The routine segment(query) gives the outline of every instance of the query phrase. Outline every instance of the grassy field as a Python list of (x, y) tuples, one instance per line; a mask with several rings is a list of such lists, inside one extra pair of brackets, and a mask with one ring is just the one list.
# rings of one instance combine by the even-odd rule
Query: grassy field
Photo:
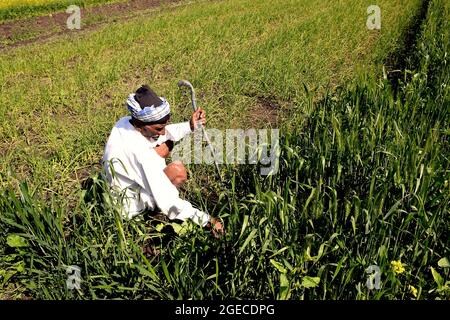
[[(321, 1), (319, 6), (315, 1), (262, 1), (257, 4), (249, 1), (237, 0), (223, 2), (203, 2), (133, 20), (129, 22), (104, 26), (94, 32), (69, 34), (48, 43), (41, 43), (1, 53), (0, 78), (4, 94), (0, 95), (0, 110), (5, 120), (1, 122), (0, 131), (2, 156), (0, 184), (26, 180), (43, 190), (58, 192), (77, 181), (76, 173), (99, 161), (108, 134), (115, 121), (126, 112), (123, 103), (124, 97), (143, 83), (149, 83), (174, 104), (176, 119), (187, 119), (189, 109), (185, 107), (186, 97), (182, 97), (176, 85), (178, 79), (187, 78), (194, 84), (200, 96), (199, 102), (209, 114), (209, 125), (216, 128), (262, 126), (263, 122), (248, 115), (262, 111), (261, 98), (273, 101), (288, 120), (295, 113), (309, 112), (298, 106), (304, 98), (304, 84), (312, 91), (321, 90), (329, 84), (334, 86), (359, 74), (357, 70), (369, 72), (378, 67), (390, 52), (401, 44), (397, 41), (419, 7), (420, 1), (399, 0), (379, 2), (385, 8), (382, 31), (369, 32), (366, 28), (366, 1), (351, 1), (352, 7), (343, 2)], [(10, 96), (16, 96), (13, 109), (8, 107)]]
[(85, 7), (99, 4), (126, 1), (124, 0), (3, 0), (0, 3), (0, 22), (29, 17), (36, 16), (57, 11), (65, 11), (65, 9), (71, 5), (77, 5), (81, 7)]
[[(236, 0), (224, 2), (203, 2), (81, 34), (64, 36), (53, 41), (0, 53), (1, 113), (1, 154), (0, 175), (3, 192), (0, 202), (0, 285), (9, 297), (58, 298), (170, 298), (383, 299), (449, 299), (449, 202), (450, 198), (449, 133), (449, 3), (442, 0), (431, 0), (401, 83), (394, 89), (379, 71), (386, 58), (402, 46), (402, 37), (421, 6), (421, 1), (378, 1), (383, 10), (382, 31), (369, 31), (365, 28), (367, 1), (251, 1)], [(261, 97), (279, 105), (282, 131), (280, 174), (263, 178), (253, 166), (225, 167), (226, 186), (213, 181), (203, 187), (195, 174), (187, 196), (200, 207), (224, 219), (227, 235), (219, 242), (193, 227), (178, 234), (158, 231), (149, 223), (122, 221), (98, 178), (89, 189), (79, 190), (79, 175), (99, 161), (110, 127), (125, 111), (122, 98), (146, 81), (171, 100), (178, 119), (187, 118), (188, 109), (175, 84), (179, 78), (188, 78), (198, 89), (200, 102), (209, 114), (209, 126), (217, 128), (263, 126), (250, 116), (261, 108)], [(82, 270), (82, 290), (67, 291), (65, 266), (78, 265)], [(380, 290), (368, 290), (365, 285), (369, 265), (380, 266), (382, 286)], [(157, 247), (159, 254), (144, 256), (142, 246)]]

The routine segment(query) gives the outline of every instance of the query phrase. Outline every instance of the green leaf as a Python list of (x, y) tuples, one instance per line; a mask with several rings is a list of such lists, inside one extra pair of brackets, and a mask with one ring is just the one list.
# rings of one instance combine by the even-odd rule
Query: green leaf
[(243, 245), (240, 249), (239, 251), (239, 255), (241, 254), (249, 243), (255, 236), (257, 232), (257, 229), (254, 229), (249, 235), (245, 241)]
[(279, 299), (283, 300), (287, 300), (289, 298), (290, 294), (289, 282), (285, 274), (281, 272), (280, 277), (280, 286)]
[(15, 248), (20, 247), (27, 247), (28, 245), (26, 239), (20, 236), (15, 234), (10, 234), (12, 235), (8, 235), (7, 240), (7, 244), (11, 247)]
[(246, 215), (245, 214), (242, 226), (241, 232), (239, 236), (240, 239), (244, 233), (245, 230), (248, 224), (249, 220), (249, 217), (250, 216)]
[(290, 248), (287, 246), (279, 250), (270, 256), (269, 258), (271, 258), (283, 252), (288, 249)]
[(287, 271), (282, 264), (277, 261), (273, 259), (270, 259), (270, 263), (280, 272), (284, 274), (287, 272)]
[(162, 260), (161, 263), (163, 270), (165, 276), (170, 285), (171, 285), (171, 278), (166, 264), (164, 260)]
[(437, 283), (439, 288), (441, 288), (443, 286), (444, 282), (444, 280), (436, 270), (432, 267), (431, 266), (431, 271), (434, 279), (436, 283)]
[(14, 266), (17, 272), (21, 273), (25, 271), (25, 263), (24, 261), (20, 261), (16, 263), (15, 264)]
[(141, 266), (135, 264), (134, 267), (136, 267), (142, 275), (147, 276), (149, 276), (152, 280), (157, 281), (158, 279), (153, 269), (152, 268), (148, 270)]
[(180, 236), (185, 233), (185, 230), (182, 229), (184, 229), (180, 224), (176, 223), (172, 223), (169, 225), (171, 225), (175, 233)]
[(304, 254), (305, 261), (315, 261), (315, 257), (312, 257), (310, 254), (310, 247), (308, 246)]
[(305, 276), (302, 280), (302, 286), (304, 286), (306, 288), (312, 288), (318, 286), (320, 282), (320, 278), (319, 277), (315, 277)]
[(15, 260), (18, 255), (16, 254), (9, 254), (11, 255), (6, 255), (2, 257), (2, 260), (5, 262), (11, 262)]
[(450, 263), (446, 257), (442, 258), (438, 261), (438, 266), (444, 268), (448, 268), (450, 267)]

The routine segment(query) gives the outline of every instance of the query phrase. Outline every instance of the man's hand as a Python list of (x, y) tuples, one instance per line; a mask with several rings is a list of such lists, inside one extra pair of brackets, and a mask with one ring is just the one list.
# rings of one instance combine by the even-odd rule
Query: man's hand
[(169, 140), (159, 145), (154, 148), (157, 153), (163, 158), (167, 158), (172, 150), (174, 145), (173, 141)]
[(198, 108), (192, 115), (190, 122), (191, 131), (194, 131), (197, 127), (201, 125), (205, 125), (206, 121), (206, 114), (204, 110), (200, 108)]
[(219, 219), (217, 218), (211, 217), (210, 220), (206, 226), (206, 229), (211, 231), (213, 235), (216, 239), (218, 239), (225, 234), (225, 231), (223, 225)]

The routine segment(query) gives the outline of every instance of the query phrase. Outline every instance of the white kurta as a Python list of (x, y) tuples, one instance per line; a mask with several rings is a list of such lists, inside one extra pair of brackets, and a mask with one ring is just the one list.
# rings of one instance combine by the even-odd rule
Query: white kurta
[(132, 117), (122, 117), (115, 125), (106, 144), (103, 162), (108, 181), (116, 194), (121, 193), (124, 213), (127, 217), (132, 218), (140, 214), (146, 209), (153, 210), (158, 208), (171, 219), (185, 220), (190, 219), (203, 227), (209, 220), (209, 215), (195, 208), (187, 201), (180, 199), (178, 191), (163, 171), (166, 166), (165, 159), (158, 155), (154, 147), (168, 140), (178, 141), (191, 132), (189, 122), (166, 125), (166, 135), (161, 136), (156, 140), (151, 141), (144, 137), (129, 121)]

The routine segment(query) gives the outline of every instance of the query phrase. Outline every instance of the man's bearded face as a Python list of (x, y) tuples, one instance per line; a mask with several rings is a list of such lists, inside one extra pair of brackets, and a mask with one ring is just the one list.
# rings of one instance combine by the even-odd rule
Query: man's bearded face
[(168, 123), (164, 124), (159, 124), (145, 125), (141, 127), (141, 134), (145, 137), (149, 139), (153, 139), (156, 140), (158, 139), (160, 135), (165, 135), (165, 128), (167, 124)]

